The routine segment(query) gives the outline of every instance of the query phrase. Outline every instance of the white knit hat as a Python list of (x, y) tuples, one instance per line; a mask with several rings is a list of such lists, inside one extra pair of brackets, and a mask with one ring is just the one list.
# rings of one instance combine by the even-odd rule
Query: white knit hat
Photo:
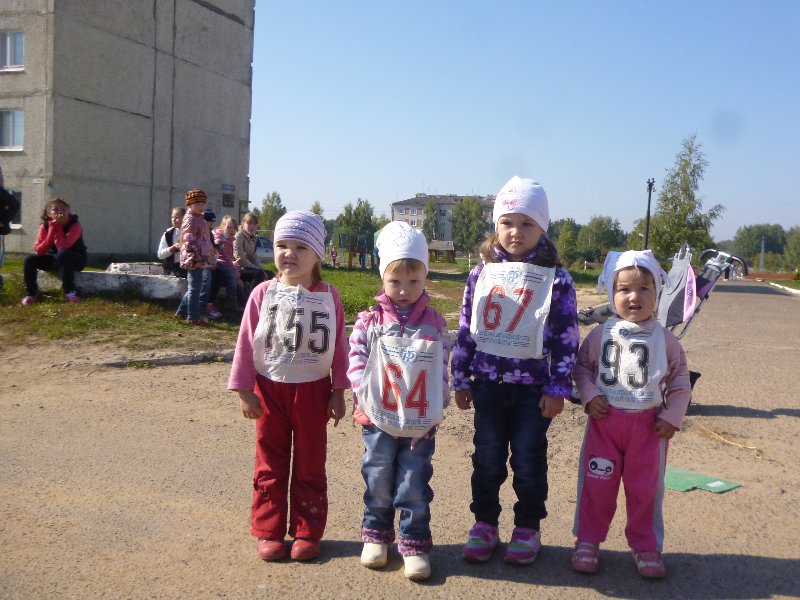
[(428, 246), (424, 235), (404, 221), (392, 221), (381, 230), (376, 241), (379, 258), (379, 271), (382, 278), (387, 266), (394, 261), (404, 258), (412, 258), (422, 262), (427, 274), (428, 268)]
[(630, 267), (637, 267), (647, 270), (653, 275), (656, 291), (656, 304), (660, 297), (662, 285), (668, 281), (667, 275), (650, 249), (641, 251), (609, 252), (604, 265), (603, 271), (598, 279), (598, 293), (602, 293), (602, 287), (605, 287), (611, 307), (617, 312), (614, 302), (613, 293), (615, 276), (618, 271)]
[(493, 220), (496, 227), (501, 215), (515, 213), (523, 214), (533, 219), (546, 233), (549, 225), (549, 212), (547, 195), (542, 185), (531, 179), (526, 179), (514, 176), (503, 186), (496, 196), (493, 213)]

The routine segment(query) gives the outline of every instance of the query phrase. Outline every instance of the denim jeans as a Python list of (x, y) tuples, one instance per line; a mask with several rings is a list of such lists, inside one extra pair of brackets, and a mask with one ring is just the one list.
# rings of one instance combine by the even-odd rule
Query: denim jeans
[(225, 288), (227, 300), (230, 303), (236, 302), (239, 306), (243, 306), (246, 300), (238, 284), (237, 274), (234, 269), (225, 264), (219, 263), (213, 271), (211, 290), (209, 300), (215, 299), (220, 288)]
[(362, 474), (366, 484), (364, 500), (366, 506), (363, 522), (364, 529), (393, 532), (396, 509), (400, 511), (399, 528), (401, 540), (430, 540), (430, 504), (434, 495), (429, 483), (433, 473), (432, 458), (435, 448), (435, 438), (416, 440), (412, 451), (412, 438), (395, 438), (372, 425), (362, 427), (362, 436), (365, 446), (365, 452), (362, 462)]
[(471, 511), (475, 514), (476, 520), (498, 526), (500, 512), (499, 491), (508, 475), (507, 464), (510, 449), (510, 464), (513, 471), (513, 488), (518, 498), (514, 506), (514, 526), (535, 529), (540, 529), (540, 522), (547, 514), (545, 506), (548, 491), (547, 476), (547, 432), (551, 419), (543, 417), (538, 405), (542, 394), (540, 386), (489, 382), (477, 379), (473, 384), (474, 425), (475, 429), (473, 462)]
[(176, 314), (187, 318), (193, 320), (200, 318), (202, 312), (204, 312), (210, 293), (212, 269), (195, 269), (187, 271), (187, 280), (188, 288), (177, 310)]

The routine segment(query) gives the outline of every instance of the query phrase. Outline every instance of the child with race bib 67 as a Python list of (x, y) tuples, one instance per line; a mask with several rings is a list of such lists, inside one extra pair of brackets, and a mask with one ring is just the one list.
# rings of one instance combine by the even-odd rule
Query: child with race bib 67
[(594, 574), (599, 568), (599, 544), (605, 540), (615, 512), (620, 480), (624, 483), (627, 513), (626, 536), (640, 575), (647, 578), (663, 578), (667, 573), (661, 555), (664, 533), (662, 506), (668, 441), (680, 427), (691, 398), (691, 387), (685, 355), (677, 338), (656, 320), (655, 314), (663, 272), (653, 253), (648, 250), (623, 252), (601, 276), (615, 315), (591, 331), (581, 345), (574, 376), (588, 419), (579, 465), (578, 495), (573, 532), (577, 539), (571, 565), (575, 571)]
[(292, 536), (291, 557), (296, 560), (309, 560), (318, 557), (327, 519), (328, 507), (326, 470), (326, 428), (329, 417), (337, 424), (345, 413), (344, 390), (350, 387), (347, 377), (348, 346), (342, 301), (336, 288), (322, 281), (320, 263), (324, 253), (326, 231), (321, 218), (308, 210), (287, 212), (276, 223), (274, 233), (275, 263), (279, 272), (276, 278), (261, 283), (252, 291), (244, 310), (227, 389), (238, 392), (243, 416), (256, 420), (256, 456), (250, 532), (258, 538), (258, 557), (269, 562), (286, 557), (285, 534)]
[(357, 404), (353, 417), (361, 425), (365, 451), (362, 461), (362, 474), (366, 484), (364, 517), (362, 523), (363, 549), (360, 562), (369, 569), (386, 566), (388, 545), (395, 540), (394, 525), (396, 510), (400, 513), (398, 550), (403, 557), (405, 576), (413, 580), (425, 579), (431, 574), (429, 554), (433, 546), (430, 525), (430, 504), (434, 495), (429, 483), (433, 473), (432, 458), (435, 448), (435, 433), (449, 399), (447, 368), (449, 341), (444, 318), (431, 306), (424, 288), (428, 267), (428, 248), (423, 234), (404, 222), (394, 221), (384, 227), (377, 240), (383, 289), (378, 293), (375, 306), (359, 314), (350, 337), (350, 358), (348, 374)]
[(564, 400), (571, 392), (571, 376), (579, 340), (576, 297), (572, 279), (560, 262), (555, 247), (545, 234), (550, 221), (547, 196), (539, 182), (514, 176), (497, 194), (493, 212), (495, 232), (481, 247), (482, 261), (470, 272), (465, 289), (457, 339), (453, 349), (451, 386), (459, 409), (465, 410), (474, 405), (474, 442), (471, 509), (475, 519), (462, 554), (467, 561), (486, 562), (499, 544), (500, 488), (508, 476), (507, 463), (509, 455), (517, 501), (514, 505), (514, 528), (503, 558), (509, 564), (525, 565), (534, 562), (540, 550), (540, 523), (546, 517), (547, 481), (547, 431), (552, 419), (563, 410)]

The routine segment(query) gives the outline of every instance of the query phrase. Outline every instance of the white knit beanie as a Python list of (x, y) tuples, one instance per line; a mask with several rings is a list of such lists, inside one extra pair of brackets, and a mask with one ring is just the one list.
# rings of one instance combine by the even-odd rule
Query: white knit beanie
[(320, 216), (308, 210), (298, 210), (285, 213), (275, 224), (273, 242), (275, 244), (282, 240), (294, 240), (305, 244), (315, 252), (319, 258), (323, 258), (325, 251), (325, 239), (327, 234), (324, 223)]
[(427, 274), (428, 268), (428, 246), (424, 235), (404, 221), (392, 221), (381, 230), (376, 241), (379, 258), (379, 271), (382, 278), (389, 263), (404, 258), (412, 258), (422, 262)]
[(662, 285), (668, 281), (667, 275), (650, 249), (641, 251), (609, 252), (605, 262), (603, 271), (598, 279), (598, 293), (602, 293), (602, 287), (605, 286), (611, 307), (617, 312), (614, 302), (613, 293), (615, 276), (618, 271), (630, 267), (638, 267), (649, 271), (653, 276), (656, 292), (656, 305), (661, 293)]
[(549, 225), (549, 212), (547, 195), (542, 185), (531, 179), (526, 179), (514, 176), (503, 186), (496, 196), (493, 213), (493, 220), (496, 228), (500, 217), (505, 214), (516, 213), (523, 214), (533, 219), (546, 233)]

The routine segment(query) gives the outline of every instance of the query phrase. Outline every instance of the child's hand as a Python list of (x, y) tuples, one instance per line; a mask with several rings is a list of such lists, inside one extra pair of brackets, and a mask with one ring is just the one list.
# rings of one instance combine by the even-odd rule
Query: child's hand
[(261, 417), (263, 413), (263, 411), (259, 397), (252, 391), (246, 390), (238, 390), (238, 394), (240, 399), (240, 406), (244, 417), (250, 419), (257, 419)]
[(455, 401), (458, 408), (462, 410), (467, 410), (471, 408), (472, 398), (472, 389), (467, 389), (465, 390), (461, 390), (455, 391)]
[(585, 412), (592, 418), (598, 420), (602, 420), (609, 414), (610, 406), (606, 398), (602, 395), (597, 395), (585, 405)]
[(666, 440), (670, 440), (678, 430), (674, 425), (663, 419), (657, 418), (654, 425), (654, 432), (658, 437)]
[(329, 419), (334, 419), (334, 428), (338, 425), (339, 420), (343, 418), (346, 410), (344, 396), (344, 389), (337, 389), (332, 391), (327, 407), (327, 414)]
[(554, 397), (546, 394), (542, 395), (539, 403), (539, 407), (542, 413), (542, 416), (546, 418), (553, 418), (562, 412), (564, 407), (564, 398), (560, 397)]

